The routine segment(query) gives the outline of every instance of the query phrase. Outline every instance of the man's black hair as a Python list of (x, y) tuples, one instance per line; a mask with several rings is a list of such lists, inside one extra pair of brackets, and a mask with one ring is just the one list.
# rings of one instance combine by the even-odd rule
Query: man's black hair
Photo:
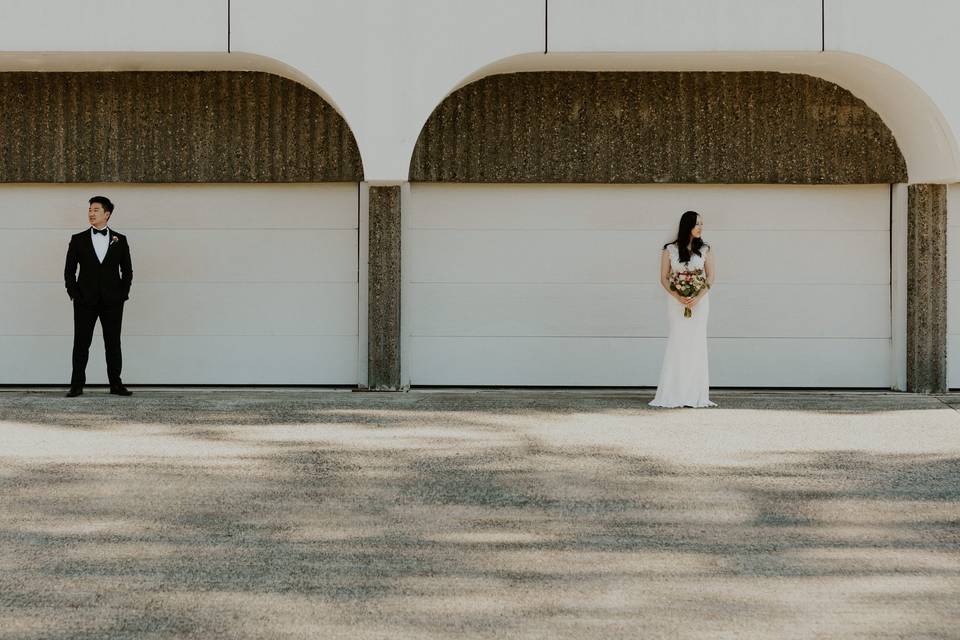
[(94, 196), (89, 200), (89, 204), (97, 203), (101, 204), (105, 212), (112, 214), (114, 206), (110, 199), (104, 196)]

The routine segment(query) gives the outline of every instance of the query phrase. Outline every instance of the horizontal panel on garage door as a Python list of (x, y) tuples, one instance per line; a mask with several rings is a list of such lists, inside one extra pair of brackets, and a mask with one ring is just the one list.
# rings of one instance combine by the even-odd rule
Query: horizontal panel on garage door
[[(62, 383), (69, 380), (72, 314), (62, 281), (64, 257), (69, 236), (85, 227), (86, 200), (94, 193), (106, 193), (118, 205), (110, 225), (129, 237), (134, 267), (134, 284), (123, 316), (124, 378), (128, 383), (241, 384), (356, 384), (358, 347), (357, 216), (358, 192), (356, 184), (313, 185), (40, 185), (6, 186), (0, 189), (0, 251), (6, 267), (0, 276), (0, 293), (15, 311), (0, 316), (0, 341), (5, 357), (0, 372), (1, 383)], [(87, 377), (93, 383), (105, 381), (100, 329), (96, 330)], [(27, 206), (31, 216), (15, 215)]]
[[(113, 222), (121, 232), (147, 229), (182, 230), (290, 228), (356, 229), (357, 225), (357, 186), (353, 184), (328, 184), (319, 185), (290, 184), (276, 185), (236, 184), (172, 185), (166, 184), (2, 185), (3, 223), (5, 229), (52, 229), (77, 231), (84, 221), (85, 203), (92, 195), (109, 194), (116, 207)], [(318, 206), (323, 212), (318, 218)], [(25, 215), (13, 215), (16, 211)]]
[[(542, 336), (659, 337), (667, 334), (666, 298), (660, 284), (536, 284), (477, 284), (466, 286), (445, 283), (412, 285), (409, 321), (414, 336)], [(763, 285), (723, 283), (723, 295), (711, 299), (710, 335), (716, 337), (755, 337), (890, 338), (889, 287), (882, 285), (804, 285), (774, 290)], [(822, 318), (825, 307), (834, 310), (829, 319)]]
[[(308, 341), (301, 336), (275, 336), (241, 340), (234, 336), (155, 336), (123, 335), (123, 381), (130, 383), (169, 384), (356, 384), (343, 378), (350, 373), (350, 359), (356, 360), (356, 338), (352, 336), (311, 336)], [(16, 364), (16, 384), (69, 383), (71, 336), (0, 336), (0, 350)], [(106, 382), (102, 337), (98, 327), (91, 348), (86, 380), (91, 384), (102, 384)]]
[[(781, 386), (888, 386), (890, 381), (889, 187), (882, 185), (846, 187), (736, 186), (414, 185), (405, 214), (404, 254), (406, 362), (411, 384), (656, 385), (666, 330), (666, 295), (658, 283), (660, 249), (674, 235), (681, 212), (697, 208), (705, 218), (704, 237), (713, 244), (718, 260), (718, 282), (711, 296), (710, 342), (720, 361), (712, 362), (715, 384)], [(526, 364), (503, 367), (497, 360), (506, 353)], [(633, 355), (626, 366), (616, 365), (621, 349)], [(766, 361), (787, 363), (782, 372), (762, 365)]]
[[(410, 282), (451, 282), (455, 283), (514, 282), (546, 283), (567, 282), (607, 283), (614, 282), (656, 282), (660, 251), (664, 242), (664, 230), (643, 232), (599, 230), (445, 230), (417, 229), (410, 234), (408, 267)], [(723, 260), (724, 278), (730, 282), (774, 284), (844, 283), (853, 285), (889, 283), (889, 231), (834, 231), (812, 230), (784, 232), (764, 229), (734, 231), (709, 229), (708, 241), (716, 245)], [(815, 260), (818, 255), (838, 256), (837, 260)]]
[[(709, 229), (775, 229), (784, 231), (813, 229), (888, 230), (888, 220), (877, 214), (877, 205), (888, 206), (889, 194), (887, 187), (847, 185), (825, 187), (804, 185), (750, 185), (739, 187), (720, 185), (439, 185), (417, 183), (412, 186), (416, 200), (416, 210), (404, 209), (408, 228), (495, 229), (664, 229), (665, 215), (678, 217), (683, 210), (709, 211)], [(762, 206), (745, 208), (744, 190), (749, 191), (749, 198)], [(450, 211), (469, 211), (476, 215), (450, 215)], [(837, 215), (837, 201), (842, 201), (842, 215)]]
[[(356, 231), (312, 229), (172, 230), (165, 229), (129, 230), (121, 226), (118, 219), (115, 227), (129, 238), (136, 282), (195, 282), (199, 276), (204, 281), (227, 282), (317, 282), (342, 282), (356, 277)], [(69, 236), (62, 237), (68, 230), (16, 230), (6, 231), (0, 239), (0, 255), (7, 256), (10, 266), (2, 280), (18, 282), (47, 281), (63, 274), (63, 264), (50, 264), (50, 256), (65, 253)]]
[[(666, 342), (665, 338), (531, 338), (476, 337), (457, 339), (434, 337), (412, 337), (408, 348), (419, 357), (411, 358), (410, 384), (590, 386), (649, 386), (656, 384)], [(854, 340), (808, 339), (737, 339), (711, 338), (708, 343), (710, 358), (710, 378), (712, 386), (811, 386), (812, 379), (821, 387), (889, 387), (890, 340), (877, 339)], [(450, 383), (437, 383), (437, 379), (456, 380)]]
[[(137, 283), (124, 312), (124, 335), (158, 336), (181, 335), (304, 335), (357, 335), (356, 286), (352, 283), (156, 283)], [(0, 335), (72, 335), (73, 327), (72, 315), (49, 312), (63, 306), (66, 294), (62, 283), (0, 283), (1, 299), (23, 301), (15, 313), (4, 314), (0, 319)]]

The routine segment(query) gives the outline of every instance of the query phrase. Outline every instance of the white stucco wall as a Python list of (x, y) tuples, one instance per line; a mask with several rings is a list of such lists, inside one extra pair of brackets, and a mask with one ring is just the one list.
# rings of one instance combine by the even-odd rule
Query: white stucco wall
[(357, 138), (369, 182), (405, 181), (411, 154), (422, 125), (438, 103), (466, 80), (497, 72), (559, 68), (643, 70), (667, 69), (732, 70), (765, 69), (814, 74), (847, 87), (874, 108), (889, 123), (907, 158), (911, 182), (960, 182), (960, 154), (955, 134), (960, 128), (960, 88), (953, 80), (953, 61), (960, 57), (960, 40), (951, 36), (960, 20), (960, 4), (954, 0), (731, 0), (547, 0), (323, 0), (230, 0), (228, 49), (227, 0), (0, 0), (0, 70), (260, 69), (291, 77), (318, 91), (344, 115)]
[(282, 60), (313, 78), (332, 98), (356, 134), (367, 180), (405, 181), (414, 144), (422, 126), (437, 104), (461, 79), (490, 62), (519, 53), (543, 50), (544, 17), (542, 0), (419, 0), (410, 3), (391, 0), (289, 0), (269, 3), (258, 0), (232, 0), (232, 51), (253, 53)]
[(548, 51), (654, 52), (659, 51), (819, 51), (821, 47), (821, 0), (715, 0), (678, 2), (674, 0), (604, 0), (589, 2), (581, 0), (550, 0), (548, 14)]
[(0, 51), (225, 51), (227, 46), (227, 1), (221, 0), (0, 0)]
[[(937, 124), (943, 131), (943, 139), (954, 156), (958, 156), (956, 135), (960, 130), (960, 87), (955, 80), (955, 66), (960, 54), (960, 41), (956, 36), (956, 28), (960, 21), (960, 4), (954, 0), (924, 0), (917, 2), (898, 0), (826, 0), (825, 5), (825, 38), (827, 50), (860, 54), (886, 65), (904, 75), (925, 92), (946, 120)], [(925, 167), (911, 170), (911, 182), (954, 182), (960, 180), (960, 173), (936, 174), (937, 167)], [(917, 119), (928, 117), (925, 110), (917, 109)]]
[[(960, 21), (960, 1), (943, 0), (593, 0), (272, 0), (0, 0), (0, 71), (187, 70), (261, 70), (289, 77), (317, 91), (345, 116), (358, 140), (368, 184), (405, 182), (411, 154), (424, 121), (445, 96), (466, 82), (494, 73), (559, 69), (608, 70), (771, 70), (811, 74), (839, 84), (867, 102), (892, 129), (907, 159), (910, 182), (960, 183), (960, 85), (954, 81), (960, 41), (954, 34)], [(950, 385), (960, 387), (960, 332), (957, 328), (958, 295), (950, 295)], [(951, 293), (957, 289), (956, 251), (958, 186), (950, 187)], [(895, 203), (905, 202), (905, 190), (895, 190)], [(894, 242), (903, 235), (895, 224)]]
[[(732, 68), (779, 70), (817, 75), (851, 89), (886, 118), (905, 151), (912, 182), (949, 182), (960, 180), (960, 156), (950, 123), (960, 124), (960, 108), (953, 108), (954, 89), (946, 72), (952, 52), (960, 53), (960, 46), (938, 37), (927, 53), (910, 53), (910, 46), (923, 40), (931, 15), (943, 26), (960, 20), (960, 4), (934, 0), (919, 7), (897, 0), (744, 0), (597, 0), (589, 4), (573, 0), (530, 0), (479, 2), (468, 0), (429, 0), (402, 4), (389, 0), (358, 0), (317, 3), (306, 0), (266, 3), (253, 0), (232, 1), (232, 49), (282, 61), (306, 75), (329, 96), (353, 128), (363, 155), (366, 179), (375, 182), (405, 181), (410, 157), (422, 124), (442, 98), (469, 78), (513, 70), (509, 63), (498, 71), (497, 64), (524, 57), (523, 70), (555, 68), (664, 69), (663, 58), (671, 55), (676, 65), (688, 69), (718, 70), (730, 68), (730, 56), (739, 58)], [(590, 59), (569, 68), (570, 54), (582, 54)], [(915, 75), (917, 64), (934, 67)], [(901, 23), (899, 13), (915, 16)], [(824, 43), (831, 56), (819, 53)]]

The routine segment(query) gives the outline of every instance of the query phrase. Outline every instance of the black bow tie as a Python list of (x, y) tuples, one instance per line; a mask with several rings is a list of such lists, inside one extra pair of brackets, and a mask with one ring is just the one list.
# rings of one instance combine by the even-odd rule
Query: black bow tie
[(108, 231), (107, 232), (107, 228), (105, 228), (101, 230), (97, 230), (96, 228), (92, 228), (93, 233), (96, 234), (100, 234), (106, 236)]

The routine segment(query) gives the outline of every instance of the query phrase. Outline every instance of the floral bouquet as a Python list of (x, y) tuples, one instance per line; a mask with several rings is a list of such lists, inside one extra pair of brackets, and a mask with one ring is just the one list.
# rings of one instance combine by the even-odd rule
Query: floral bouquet
[[(704, 271), (701, 268), (689, 271), (681, 272), (674, 272), (671, 277), (670, 282), (670, 290), (678, 293), (684, 297), (694, 297), (704, 290), (709, 288)], [(685, 307), (684, 312), (684, 317), (688, 318), (693, 316), (690, 307)]]

